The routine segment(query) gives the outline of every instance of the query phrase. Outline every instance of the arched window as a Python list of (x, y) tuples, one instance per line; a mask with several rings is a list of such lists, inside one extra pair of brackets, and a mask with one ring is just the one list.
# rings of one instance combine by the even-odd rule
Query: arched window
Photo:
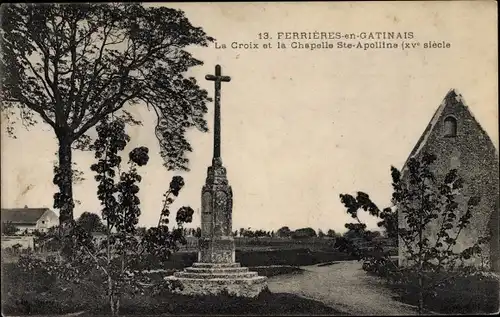
[(444, 121), (444, 136), (449, 137), (455, 137), (457, 134), (457, 121), (454, 117), (448, 116), (450, 117), (446, 117)]

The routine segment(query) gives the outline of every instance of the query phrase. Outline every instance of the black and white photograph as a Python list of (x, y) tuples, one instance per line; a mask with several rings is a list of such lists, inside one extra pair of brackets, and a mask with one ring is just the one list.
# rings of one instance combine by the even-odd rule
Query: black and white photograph
[(187, 315), (284, 316), (491, 315), (500, 312), (500, 260), (497, 1), (197, 2), (9, 3), (0, 4), (1, 230), (1, 316), (158, 316)]

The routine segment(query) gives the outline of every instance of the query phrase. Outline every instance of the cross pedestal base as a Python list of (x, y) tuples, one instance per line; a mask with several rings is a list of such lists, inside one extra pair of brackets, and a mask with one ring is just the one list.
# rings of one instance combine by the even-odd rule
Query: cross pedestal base
[(267, 278), (263, 276), (259, 276), (256, 272), (249, 271), (248, 267), (241, 267), (239, 263), (204, 263), (198, 262), (181, 272), (175, 272), (173, 276), (166, 277), (166, 281), (173, 281), (180, 282), (182, 289), (175, 292), (187, 295), (217, 295), (226, 292), (230, 295), (241, 297), (255, 297), (267, 288)]
[(235, 262), (235, 249), (234, 238), (230, 237), (218, 237), (213, 239), (205, 238), (200, 238), (199, 243), (198, 262), (207, 263), (231, 263)]

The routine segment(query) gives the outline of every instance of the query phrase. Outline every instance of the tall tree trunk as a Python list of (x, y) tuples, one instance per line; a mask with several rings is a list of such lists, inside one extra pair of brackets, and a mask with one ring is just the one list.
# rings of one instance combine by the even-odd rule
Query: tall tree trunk
[(59, 188), (58, 199), (55, 200), (54, 204), (54, 208), (60, 208), (60, 214), (59, 218), (61, 227), (62, 226), (73, 220), (73, 211), (74, 207), (72, 182), (73, 184), (72, 161), (72, 151), (71, 147), (73, 140), (67, 133), (58, 133), (59, 147), (58, 152), (59, 168), (58, 175), (55, 176), (54, 182)]
[(115, 314), (114, 303), (113, 288), (111, 276), (108, 275), (108, 287), (109, 299), (111, 314), (112, 315), (114, 316)]
[(118, 297), (116, 301), (115, 315), (117, 316), (119, 315), (120, 305), (120, 297)]
[(424, 201), (424, 193), (425, 189), (424, 186), (423, 181), (421, 181), (420, 190), (420, 204), (419, 221), (418, 244), (419, 242), (418, 263), (418, 294), (419, 298), (418, 305), (418, 314), (421, 315), (423, 314), (424, 305), (423, 272), (424, 268), (423, 267), (423, 239), (424, 231), (425, 227), (423, 223)]
[(419, 288), (418, 297), (419, 295), (418, 304), (418, 314), (421, 315), (423, 314), (424, 308), (424, 300), (423, 283), (423, 279), (422, 274), (419, 274)]
[(107, 263), (108, 281), (107, 280), (108, 288), (109, 300), (111, 313), (114, 317), (115, 314), (114, 297), (114, 288), (113, 281), (111, 275), (111, 251), (110, 240), (111, 230), (110, 226), (109, 219), (106, 220), (107, 225), (106, 240), (106, 259)]

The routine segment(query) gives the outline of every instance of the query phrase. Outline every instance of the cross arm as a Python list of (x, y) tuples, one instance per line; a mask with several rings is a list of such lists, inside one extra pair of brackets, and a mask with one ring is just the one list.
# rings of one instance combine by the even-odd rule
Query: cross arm
[(216, 81), (229, 82), (231, 80), (230, 76), (221, 76), (211, 75), (207, 75), (206, 74), (205, 79), (211, 81)]

